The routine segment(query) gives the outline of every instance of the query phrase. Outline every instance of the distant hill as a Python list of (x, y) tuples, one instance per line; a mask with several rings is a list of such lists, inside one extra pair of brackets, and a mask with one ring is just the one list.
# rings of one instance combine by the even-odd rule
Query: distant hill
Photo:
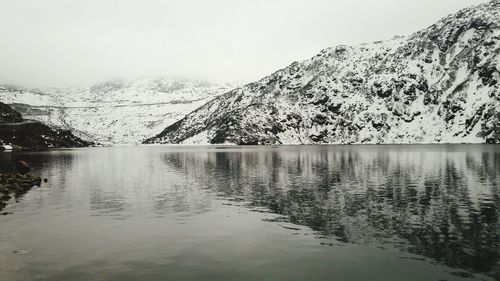
[(217, 85), (204, 81), (181, 79), (159, 78), (161, 79), (147, 79), (129, 80), (119, 79), (108, 81), (85, 87), (80, 87), (56, 89), (28, 89), (12, 86), (0, 86), (0, 101), (8, 104), (28, 118), (38, 120), (52, 126), (71, 131), (76, 135), (84, 139), (104, 143), (134, 143), (139, 142), (160, 132), (167, 126), (179, 120), (188, 113), (215, 97), (231, 89), (229, 85)]

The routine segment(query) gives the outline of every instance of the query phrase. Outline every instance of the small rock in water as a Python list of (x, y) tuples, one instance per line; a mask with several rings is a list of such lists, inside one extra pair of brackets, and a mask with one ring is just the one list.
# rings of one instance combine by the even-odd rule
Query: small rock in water
[(18, 249), (20, 250), (14, 250), (13, 253), (18, 254), (24, 254), (28, 253), (28, 251), (23, 249)]
[(462, 271), (458, 271), (456, 272), (449, 272), (453, 275), (458, 276), (464, 278), (469, 278), (473, 277), (473, 274), (472, 274), (468, 272)]
[(16, 163), (19, 173), (24, 174), (26, 174), (30, 172), (31, 170), (31, 166), (26, 162), (22, 160), (20, 160)]

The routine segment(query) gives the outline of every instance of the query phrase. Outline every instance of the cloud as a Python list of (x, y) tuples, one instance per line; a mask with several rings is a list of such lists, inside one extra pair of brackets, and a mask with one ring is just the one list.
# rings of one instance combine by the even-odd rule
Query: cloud
[(277, 0), (196, 0), (170, 1), (92, 0), (80, 1), (58, 0), (0, 0), (0, 81), (36, 87), (65, 86), (90, 83), (116, 77), (130, 78), (148, 76), (172, 75), (206, 79), (219, 82), (228, 81), (253, 81), (294, 61), (308, 58), (324, 48), (339, 44), (352, 44), (390, 38), (395, 35), (408, 34), (426, 27), (439, 19), (464, 7), (484, 2), (477, 0), (377, 0), (309, 0), (305, 1)]

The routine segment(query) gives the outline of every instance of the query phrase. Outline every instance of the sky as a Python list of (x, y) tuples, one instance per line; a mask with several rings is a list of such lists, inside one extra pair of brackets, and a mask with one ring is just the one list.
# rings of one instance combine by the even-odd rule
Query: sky
[(244, 83), (257, 80), (293, 62), (310, 58), (324, 48), (342, 44), (357, 44), (392, 38), (396, 35), (407, 35), (427, 27), (443, 17), (465, 7), (486, 2), (486, 0), (274, 0), (34, 0), (0, 0), (0, 82), (30, 87), (64, 87), (90, 84), (110, 79), (170, 76), (207, 80), (219, 83)]

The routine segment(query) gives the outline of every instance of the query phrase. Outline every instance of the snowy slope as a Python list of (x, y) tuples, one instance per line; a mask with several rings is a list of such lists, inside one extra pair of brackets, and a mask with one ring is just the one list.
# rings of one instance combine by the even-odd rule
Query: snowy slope
[(339, 46), (323, 50), (313, 58), (302, 62), (296, 62), (258, 81), (233, 90), (209, 102), (167, 128), (157, 136), (147, 140), (146, 143), (202, 143), (263, 144), (365, 143), (469, 143), (500, 142), (500, 0), (496, 0), (474, 7), (465, 9), (441, 20), (428, 28), (407, 37), (398, 37), (391, 40), (353, 46)]
[(179, 120), (186, 114), (220, 94), (229, 90), (229, 86), (214, 85), (207, 82), (182, 79), (163, 79), (117, 80), (108, 81), (88, 87), (59, 89), (30, 90), (13, 87), (0, 86), (0, 101), (7, 103), (23, 114), (26, 118), (41, 121), (53, 127), (68, 129), (83, 138), (102, 143), (130, 143), (141, 142), (146, 138), (158, 133), (167, 126)]

